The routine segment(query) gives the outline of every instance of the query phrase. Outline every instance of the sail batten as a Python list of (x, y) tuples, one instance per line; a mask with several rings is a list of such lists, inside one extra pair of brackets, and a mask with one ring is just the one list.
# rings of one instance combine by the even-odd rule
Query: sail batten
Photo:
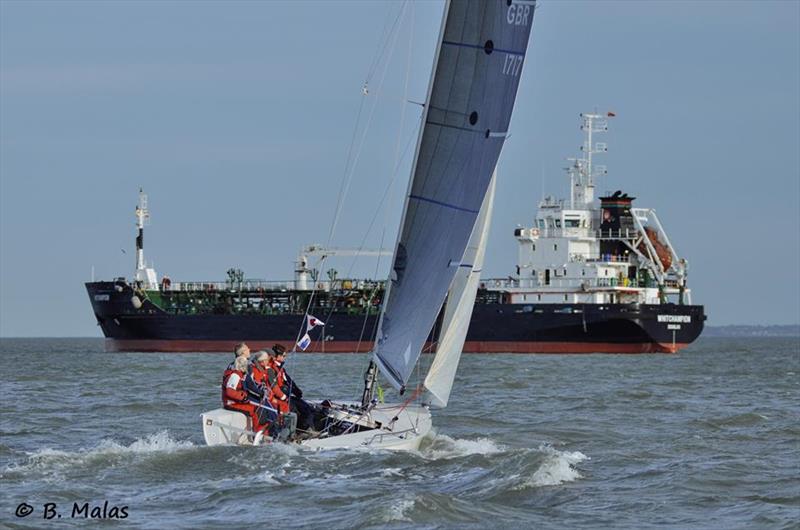
[(533, 7), (500, 0), (471, 1), (453, 0), (447, 3), (412, 173), (385, 301), (383, 307), (374, 356), (382, 372), (397, 389), (404, 387), (423, 348), (456, 273), (459, 269), (505, 139), (515, 99), (532, 21)]

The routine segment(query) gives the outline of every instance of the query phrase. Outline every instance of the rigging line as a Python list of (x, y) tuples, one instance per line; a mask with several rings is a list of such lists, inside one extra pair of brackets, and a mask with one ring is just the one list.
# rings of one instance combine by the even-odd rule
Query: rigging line
[[(341, 213), (343, 202), (349, 190), (352, 181), (352, 177), (361, 154), (378, 101), (376, 97), (371, 109), (358, 146), (349, 168), (345, 165), (345, 173), (337, 202), (334, 217), (329, 234), (328, 241), (326, 246), (329, 247), (334, 235)], [(315, 297), (318, 282), (315, 281), (308, 303), (305, 310), (303, 321), (300, 326), (296, 338), (295, 343), (292, 347), (292, 352), (296, 351), (296, 346), (302, 335), (303, 329), (305, 327), (310, 308)], [(385, 62), (376, 94), (380, 94), (388, 71), (389, 60)], [(389, 58), (393, 55), (395, 46), (399, 32), (395, 32), (391, 39), (392, 44)], [(317, 264), (321, 268), (325, 261), (328, 255), (323, 255)], [(359, 117), (364, 100), (362, 96), (359, 112)], [(358, 121), (353, 134), (354, 139), (358, 128)], [(404, 3), (400, 13), (404, 13), (406, 4)], [(351, 142), (351, 150), (353, 145)]]
[[(405, 124), (405, 119), (407, 111), (405, 104), (408, 98), (409, 83), (410, 77), (414, 35), (414, 4), (405, 2), (408, 6), (410, 12), (408, 16), (409, 32), (408, 44), (402, 101), (404, 102), (400, 107), (400, 118), (398, 130), (395, 142), (394, 156), (389, 184), (387, 188), (390, 197), (388, 202), (391, 203), (393, 185), (399, 170), (401, 160), (404, 159), (411, 140), (407, 143), (405, 148), (401, 152), (401, 142)], [(380, 208), (380, 204), (372, 220), (359, 247), (359, 251), (363, 247), (375, 221)], [(385, 209), (385, 216), (384, 225), (381, 237), (381, 243), (378, 248), (383, 248), (383, 242), (385, 238), (385, 229), (388, 224), (389, 210)], [(382, 257), (379, 255), (376, 261), (376, 271), (374, 277), (377, 278), (379, 268)], [(348, 276), (352, 270), (355, 262), (355, 257), (347, 274)], [(384, 192), (384, 196), (381, 201), (382, 205), (388, 192)], [(362, 334), (359, 339), (359, 347), (363, 337), (363, 327)]]
[[(397, 164), (391, 174), (391, 177), (378, 204), (358, 247), (357, 252), (359, 252), (365, 247), (367, 239), (377, 219), (382, 208), (388, 217), (388, 209), (384, 209), (383, 205), (387, 202), (387, 198), (392, 194), (393, 187), (403, 160), (405, 159), (413, 140), (415, 139), (416, 135), (411, 135), (404, 148), (401, 156)], [(349, 277), (354, 267), (355, 260), (352, 261), (345, 275)]]
[[(356, 349), (356, 353), (358, 353), (362, 342), (372, 307), (374, 298), (378, 291), (379, 283), (376, 283), (367, 301), (366, 310)], [(381, 260), (381, 254), (377, 257), (374, 277), (377, 278)], [(381, 236), (379, 248), (383, 248), (385, 233), (384, 229)], [(377, 318), (375, 323), (373, 326), (372, 335), (374, 338), (377, 331)], [(356, 396), (357, 394), (359, 389), (356, 389)]]
[(422, 384), (418, 384), (413, 394), (405, 401), (403, 403), (400, 407), (397, 413), (392, 420), (390, 424), (397, 420), (400, 414), (405, 410), (410, 403), (416, 399), (424, 388)]
[[(393, 167), (388, 189), (390, 204), (395, 179), (399, 170), (400, 162), (404, 157), (410, 143), (410, 140), (401, 152), (401, 142), (407, 110), (404, 102), (400, 107), (400, 120), (395, 145)], [(409, 84), (413, 51), (414, 33), (414, 6), (412, 2), (409, 6), (410, 13), (408, 19), (409, 33), (403, 91), (403, 102), (408, 101)], [(372, 303), (378, 289), (377, 284), (368, 300), (366, 311), (356, 350), (358, 352), (362, 343), (368, 320), (372, 307)], [(384, 211), (384, 224), (381, 235), (379, 248), (383, 248), (389, 217), (389, 211), (387, 207)], [(382, 256), (378, 255), (376, 263), (374, 278), (378, 278)], [(379, 210), (377, 210), (363, 241), (365, 241)], [(377, 332), (377, 318), (371, 334), (375, 338)]]
[(369, 67), (367, 75), (365, 79), (365, 85), (369, 83), (385, 51), (392, 33), (393, 34), (404, 11), (407, 0), (401, 5), (401, 6), (388, 33), (386, 30), (388, 22), (384, 24), (384, 28), (381, 34), (385, 36), (385, 38), (381, 44), (379, 44), (379, 50), (373, 58), (372, 62)]
[[(330, 230), (328, 245), (330, 245), (340, 216), (342, 203), (349, 190), (354, 172), (360, 158), (370, 125), (377, 107), (379, 97), (376, 97), (372, 106), (357, 149), (354, 157), (346, 177), (343, 193), (340, 197), (341, 201), (337, 206), (337, 212)], [(389, 59), (384, 64), (376, 95), (381, 93), (388, 69), (389, 63)], [(393, 55), (397, 37), (399, 33), (395, 33), (392, 40), (392, 47), (389, 58)]]

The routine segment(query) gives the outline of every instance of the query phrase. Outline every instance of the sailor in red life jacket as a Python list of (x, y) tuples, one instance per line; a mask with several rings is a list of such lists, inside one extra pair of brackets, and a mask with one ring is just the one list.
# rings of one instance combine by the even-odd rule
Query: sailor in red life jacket
[(269, 363), (267, 369), (267, 377), (271, 395), (270, 402), (282, 415), (290, 412), (289, 395), (284, 391), (286, 387), (286, 376), (283, 367), (286, 356), (286, 349), (277, 343), (269, 352)]
[(271, 390), (268, 384), (268, 378), (267, 374), (269, 363), (269, 357), (266, 352), (261, 351), (256, 354), (254, 361), (250, 365), (243, 383), (243, 389), (247, 394), (249, 400), (257, 404), (253, 406), (257, 409), (256, 414), (258, 418), (259, 427), (263, 429), (266, 426), (270, 428), (270, 435), (275, 436), (276, 432), (278, 416), (277, 412), (271, 403)]
[(244, 390), (243, 385), (248, 368), (250, 353), (249, 347), (245, 343), (241, 343), (236, 346), (234, 352), (236, 356), (233, 362), (229, 364), (224, 373), (221, 387), (223, 405), (225, 409), (238, 411), (246, 413), (252, 420), (253, 429), (257, 431), (260, 426), (256, 405), (250, 402), (247, 392)]
[[(289, 411), (297, 416), (298, 427), (302, 430), (314, 430), (314, 420), (313, 407), (302, 398), (303, 393), (299, 386), (294, 382), (284, 368), (287, 351), (279, 344), (275, 344), (270, 352), (271, 362), (268, 372), (270, 385), (273, 385), (273, 396), (285, 396), (285, 400), (280, 397), (274, 405), (283, 413)], [(278, 387), (277, 392), (274, 387)]]

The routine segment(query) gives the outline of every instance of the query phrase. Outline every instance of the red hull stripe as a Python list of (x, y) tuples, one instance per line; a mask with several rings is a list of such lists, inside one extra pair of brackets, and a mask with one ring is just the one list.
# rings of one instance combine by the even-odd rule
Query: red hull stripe
[[(523, 342), (501, 341), (466, 341), (463, 353), (585, 353), (615, 353), (630, 354), (653, 353), (674, 353), (689, 345), (684, 343), (624, 343), (598, 342)], [(212, 340), (152, 340), (142, 339), (130, 340), (106, 339), (106, 351), (181, 352), (231, 352), (238, 341)], [(314, 342), (305, 353), (365, 353), (370, 351), (373, 345), (372, 341), (330, 341), (324, 343)], [(290, 350), (293, 344), (284, 340), (245, 340), (252, 351), (265, 350), (278, 343)]]

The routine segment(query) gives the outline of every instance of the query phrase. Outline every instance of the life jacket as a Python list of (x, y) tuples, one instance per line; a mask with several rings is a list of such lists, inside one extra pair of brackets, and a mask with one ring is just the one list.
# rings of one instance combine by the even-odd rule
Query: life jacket
[(270, 359), (267, 371), (267, 378), (266, 385), (270, 391), (270, 403), (283, 414), (289, 412), (288, 397), (284, 390), (286, 383), (284, 370), (282, 366), (278, 366), (274, 359)]
[[(233, 363), (231, 363), (224, 372), (221, 385), (222, 401), (224, 406), (236, 403), (242, 403), (247, 402), (247, 394), (243, 389), (243, 383), (245, 375), (243, 371), (237, 370), (234, 367)], [(233, 388), (229, 387), (229, 382), (234, 375), (236, 376), (236, 383)]]
[(268, 382), (267, 372), (265, 368), (261, 367), (257, 362), (250, 365), (250, 370), (249, 375), (254, 382), (264, 390), (264, 394), (263, 398), (269, 400), (271, 397), (271, 391)]

